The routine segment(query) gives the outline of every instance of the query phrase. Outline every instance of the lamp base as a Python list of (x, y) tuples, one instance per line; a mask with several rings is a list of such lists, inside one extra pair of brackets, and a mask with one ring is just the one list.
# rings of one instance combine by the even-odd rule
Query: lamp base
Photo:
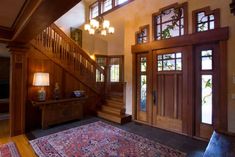
[(45, 101), (46, 99), (46, 90), (45, 92), (44, 88), (41, 88), (38, 92), (38, 101)]

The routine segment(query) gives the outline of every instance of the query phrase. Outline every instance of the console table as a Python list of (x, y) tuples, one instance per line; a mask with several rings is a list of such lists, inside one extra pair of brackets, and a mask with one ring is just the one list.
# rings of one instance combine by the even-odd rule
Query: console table
[(83, 105), (87, 98), (88, 97), (83, 97), (81, 98), (62, 99), (58, 100), (52, 100), (41, 102), (32, 101), (32, 105), (35, 107), (39, 107), (41, 109), (42, 113), (41, 124), (43, 129), (49, 128), (48, 127), (48, 126), (65, 122), (78, 119), (82, 119), (83, 117)]

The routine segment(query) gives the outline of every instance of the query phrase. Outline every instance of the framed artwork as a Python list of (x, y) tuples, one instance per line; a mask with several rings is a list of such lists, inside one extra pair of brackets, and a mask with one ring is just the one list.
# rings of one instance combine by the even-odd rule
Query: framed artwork
[(73, 40), (80, 46), (82, 47), (82, 30), (80, 29), (71, 27), (70, 30), (70, 35)]

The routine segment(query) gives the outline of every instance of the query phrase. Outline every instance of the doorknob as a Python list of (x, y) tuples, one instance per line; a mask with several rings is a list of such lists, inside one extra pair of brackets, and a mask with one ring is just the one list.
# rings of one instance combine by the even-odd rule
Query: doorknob
[(156, 106), (157, 104), (157, 93), (154, 89), (153, 94), (153, 101)]

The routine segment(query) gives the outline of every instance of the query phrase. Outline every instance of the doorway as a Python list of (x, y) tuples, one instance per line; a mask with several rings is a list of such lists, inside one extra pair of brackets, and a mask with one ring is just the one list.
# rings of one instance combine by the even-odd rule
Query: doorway
[(9, 78), (10, 72), (9, 74), (10, 68), (10, 58), (2, 57), (0, 57), (0, 72), (1, 70), (0, 79), (0, 138), (3, 137), (7, 137), (10, 135), (9, 124)]

